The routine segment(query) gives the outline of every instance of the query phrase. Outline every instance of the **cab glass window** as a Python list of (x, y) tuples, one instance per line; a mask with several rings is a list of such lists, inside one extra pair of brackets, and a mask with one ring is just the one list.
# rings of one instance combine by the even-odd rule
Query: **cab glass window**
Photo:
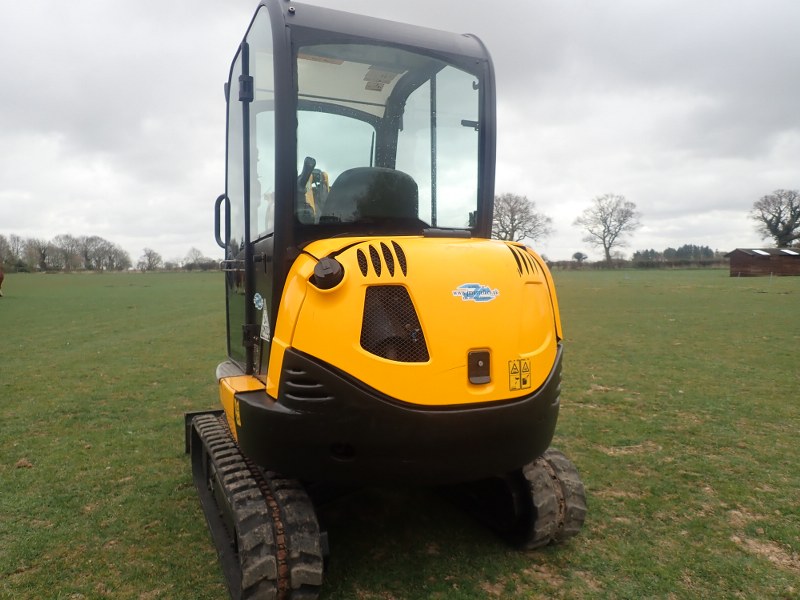
[(261, 8), (247, 38), (250, 48), (250, 71), (254, 81), (254, 99), (251, 106), (250, 117), (250, 187), (251, 216), (250, 221), (250, 236), (253, 241), (274, 232), (275, 148), (274, 85), (273, 46), (267, 11)]
[(477, 77), (439, 59), (391, 47), (354, 43), (302, 46), (297, 52), (298, 96), (298, 191), (295, 203), (296, 218), (302, 223), (320, 225), (393, 223), (416, 227), (469, 228), (471, 214), (477, 209), (479, 100)]

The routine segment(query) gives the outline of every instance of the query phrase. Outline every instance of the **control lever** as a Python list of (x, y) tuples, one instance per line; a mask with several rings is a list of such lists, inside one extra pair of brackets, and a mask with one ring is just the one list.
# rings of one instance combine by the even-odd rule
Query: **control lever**
[(311, 157), (305, 157), (302, 170), (298, 178), (297, 187), (298, 185), (298, 191), (302, 191), (303, 195), (305, 192), (305, 187), (312, 172), (316, 166), (316, 160)]
[(306, 200), (306, 185), (316, 165), (316, 160), (311, 157), (305, 157), (302, 170), (298, 178), (297, 185), (297, 198), (296, 203), (297, 209), (296, 213), (299, 221), (304, 224), (312, 224), (314, 221), (314, 212), (309, 204)]

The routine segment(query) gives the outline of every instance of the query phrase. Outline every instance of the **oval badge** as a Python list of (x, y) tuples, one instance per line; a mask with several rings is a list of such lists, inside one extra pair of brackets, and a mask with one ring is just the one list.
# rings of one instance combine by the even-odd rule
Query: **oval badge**
[(473, 301), (479, 303), (489, 302), (495, 299), (500, 294), (498, 289), (493, 289), (486, 285), (475, 283), (466, 283), (459, 286), (452, 292), (453, 296), (461, 297), (462, 301)]

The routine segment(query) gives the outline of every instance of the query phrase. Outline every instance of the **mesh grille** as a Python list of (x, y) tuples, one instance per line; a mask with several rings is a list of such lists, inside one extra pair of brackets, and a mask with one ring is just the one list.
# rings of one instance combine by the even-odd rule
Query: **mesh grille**
[(425, 362), (430, 359), (421, 326), (412, 302), (406, 288), (402, 286), (372, 286), (367, 289), (365, 301), (360, 342), (362, 347), (369, 352), (383, 358), (400, 362)]

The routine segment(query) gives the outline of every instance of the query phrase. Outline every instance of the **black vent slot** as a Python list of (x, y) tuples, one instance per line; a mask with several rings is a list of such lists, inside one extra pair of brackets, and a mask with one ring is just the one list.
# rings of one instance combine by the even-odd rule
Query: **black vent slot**
[(283, 371), (283, 395), (291, 400), (304, 401), (327, 401), (335, 399), (324, 385), (304, 370), (288, 368)]
[(381, 276), (382, 266), (381, 262), (380, 257), (377, 251), (374, 247), (370, 245), (369, 248), (370, 255), (372, 262), (373, 267), (377, 276)]
[(538, 270), (534, 261), (530, 255), (523, 249), (516, 246), (509, 245), (507, 246), (512, 253), (516, 262), (519, 275), (521, 276), (524, 274), (530, 275), (536, 273)]
[(394, 264), (394, 258), (391, 252), (388, 247), (385, 243), (381, 242), (380, 244), (384, 259), (388, 270), (391, 276), (394, 276), (395, 265)]
[(402, 286), (372, 286), (367, 289), (366, 293), (360, 343), (365, 350), (380, 357), (400, 362), (428, 362), (429, 355), (421, 325), (407, 290)]
[(368, 264), (366, 256), (362, 250), (358, 248), (357, 253), (357, 259), (360, 270), (363, 276), (366, 276), (368, 272)]
[(401, 247), (397, 242), (393, 241), (392, 240), (392, 244), (395, 251), (400, 268), (404, 276), (407, 274), (407, 265), (406, 258), (404, 252)]

